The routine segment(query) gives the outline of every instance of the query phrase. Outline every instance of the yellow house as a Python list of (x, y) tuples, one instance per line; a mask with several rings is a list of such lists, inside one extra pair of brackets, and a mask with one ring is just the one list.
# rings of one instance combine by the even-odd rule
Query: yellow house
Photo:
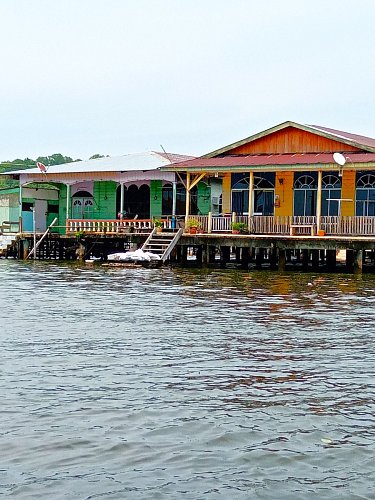
[[(289, 121), (281, 124), (192, 160), (175, 164), (165, 169), (177, 171), (186, 181), (187, 193), (203, 178), (216, 187), (220, 185), (220, 195), (212, 198), (211, 220), (201, 222), (210, 232), (219, 226), (213, 214), (220, 216), (231, 214), (231, 219), (246, 221), (252, 233), (289, 233), (295, 225), (302, 234), (315, 230), (331, 234), (360, 235), (364, 234), (375, 235), (375, 139), (314, 125), (303, 125)], [(186, 199), (186, 217), (189, 218), (189, 195)]]

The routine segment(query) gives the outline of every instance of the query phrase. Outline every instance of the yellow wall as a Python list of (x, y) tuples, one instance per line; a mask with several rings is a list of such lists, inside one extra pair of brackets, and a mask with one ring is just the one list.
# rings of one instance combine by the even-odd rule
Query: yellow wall
[[(275, 206), (275, 216), (293, 216), (293, 204), (294, 194), (293, 190), (294, 180), (294, 172), (276, 172), (275, 187), (275, 198), (279, 197), (279, 202), (280, 206)], [(350, 202), (342, 202), (341, 215), (346, 216), (355, 216), (355, 207), (356, 175), (355, 171), (344, 170), (342, 180), (342, 189), (341, 198), (354, 200)], [(225, 174), (222, 183), (222, 209), (223, 213), (229, 213), (231, 210), (231, 174)]]
[(342, 216), (355, 216), (355, 206), (356, 184), (356, 175), (355, 171), (344, 170), (342, 178), (342, 187), (341, 198), (346, 199), (350, 199), (354, 201), (348, 202), (342, 201), (341, 212)]
[(230, 213), (231, 211), (231, 173), (226, 173), (222, 180), (222, 213)]
[(293, 190), (294, 176), (293, 172), (276, 172), (275, 189), (275, 198), (279, 196), (280, 207), (275, 206), (275, 216), (289, 216), (293, 215)]

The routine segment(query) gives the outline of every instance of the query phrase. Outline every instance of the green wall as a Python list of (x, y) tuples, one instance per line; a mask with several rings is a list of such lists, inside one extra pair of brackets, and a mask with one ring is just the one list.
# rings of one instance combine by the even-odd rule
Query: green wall
[(116, 194), (117, 184), (113, 181), (99, 181), (94, 183), (94, 190), (93, 194), (94, 200), (94, 206), (93, 219), (117, 219), (116, 208)]
[[(63, 184), (59, 184), (61, 185), (58, 185), (59, 189), (59, 209), (58, 218), (59, 216), (58, 225), (61, 226), (65, 226), (67, 217), (66, 210), (67, 185)], [(65, 232), (66, 232), (64, 227), (60, 227), (57, 231), (61, 234), (65, 234)]]
[(200, 182), (199, 182), (197, 186), (197, 190), (198, 200), (197, 199), (198, 210), (201, 215), (208, 215), (209, 212), (211, 208), (211, 192), (210, 185), (209, 187), (206, 183)]
[(162, 214), (162, 180), (151, 180), (150, 183), (150, 218), (160, 218)]

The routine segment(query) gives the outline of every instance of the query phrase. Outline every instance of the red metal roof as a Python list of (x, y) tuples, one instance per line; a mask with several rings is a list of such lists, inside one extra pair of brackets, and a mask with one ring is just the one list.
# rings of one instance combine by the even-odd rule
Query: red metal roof
[[(335, 164), (332, 153), (299, 153), (295, 154), (282, 154), (260, 155), (245, 155), (227, 156), (210, 158), (202, 157), (169, 165), (177, 169), (196, 168), (235, 167), (267, 166), (302, 165)], [(362, 163), (375, 162), (375, 153), (353, 153), (349, 155), (345, 155), (347, 159), (347, 167), (352, 163)]]
[(308, 125), (308, 126), (322, 131), (337, 136), (338, 139), (346, 139), (354, 142), (359, 144), (363, 146), (367, 146), (373, 148), (375, 147), (375, 139), (360, 135), (346, 132), (317, 125)]

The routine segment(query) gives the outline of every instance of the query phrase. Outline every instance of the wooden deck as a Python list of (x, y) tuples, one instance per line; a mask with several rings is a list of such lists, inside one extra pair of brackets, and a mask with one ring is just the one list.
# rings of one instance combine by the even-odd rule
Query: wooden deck
[[(232, 234), (232, 222), (243, 222), (247, 229), (247, 234), (256, 235), (285, 235), (296, 236), (295, 228), (298, 228), (298, 235), (313, 235), (317, 229), (324, 232), (324, 236), (348, 236), (352, 237), (375, 236), (375, 217), (365, 216), (322, 217), (318, 218), (314, 216), (238, 216), (234, 214), (226, 216), (190, 216), (200, 222), (200, 232), (207, 234)], [(132, 232), (151, 232), (154, 222), (150, 219), (117, 219), (111, 220), (81, 219), (68, 219), (66, 227), (67, 235), (73, 235), (77, 233), (96, 234), (111, 234), (115, 235)], [(171, 229), (173, 225), (184, 226), (181, 218), (177, 224), (173, 224), (171, 217), (162, 221), (164, 229)]]

